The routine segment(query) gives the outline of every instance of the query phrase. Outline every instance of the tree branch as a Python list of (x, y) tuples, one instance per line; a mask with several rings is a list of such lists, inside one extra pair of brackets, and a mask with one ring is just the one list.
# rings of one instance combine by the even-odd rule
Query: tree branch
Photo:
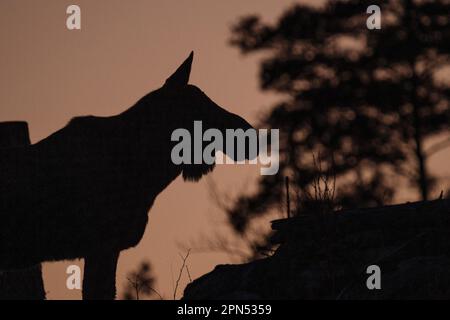
[(174, 300), (176, 299), (176, 295), (180, 280), (188, 258), (190, 253), (190, 249), (189, 249), (184, 257), (182, 257), (183, 262), (177, 279), (176, 282), (174, 290), (173, 298)]
[(428, 149), (425, 154), (426, 154), (427, 157), (429, 157), (434, 154), (446, 148), (450, 147), (450, 137), (447, 137), (446, 139), (437, 143), (433, 145), (429, 148)]

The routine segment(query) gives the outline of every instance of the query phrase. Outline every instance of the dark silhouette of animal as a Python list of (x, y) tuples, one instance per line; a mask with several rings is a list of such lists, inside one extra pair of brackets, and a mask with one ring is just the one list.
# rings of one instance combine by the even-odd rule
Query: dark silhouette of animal
[(214, 164), (176, 165), (171, 161), (171, 150), (175, 142), (171, 142), (171, 133), (178, 128), (192, 128), (195, 120), (201, 120), (204, 128), (216, 128), (222, 130), (229, 128), (248, 130), (251, 126), (244, 119), (221, 108), (210, 99), (198, 88), (188, 83), (193, 57), (193, 52), (185, 62), (169, 77), (161, 88), (146, 95), (133, 106), (122, 113), (108, 117), (87, 116), (74, 118), (63, 128), (38, 143), (25, 147), (0, 150), (0, 270), (24, 268), (41, 262), (81, 258), (85, 259), (83, 299), (113, 299), (115, 295), (115, 276), (117, 261), (120, 251), (138, 245), (146, 227), (148, 212), (157, 196), (181, 173), (186, 180), (196, 181), (213, 169)]

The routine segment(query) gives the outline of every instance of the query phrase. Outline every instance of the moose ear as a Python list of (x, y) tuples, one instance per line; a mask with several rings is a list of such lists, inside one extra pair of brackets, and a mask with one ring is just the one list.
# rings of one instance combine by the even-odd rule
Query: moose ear
[(175, 87), (173, 88), (185, 86), (188, 84), (191, 70), (191, 67), (193, 59), (193, 51), (192, 51), (189, 56), (178, 68), (166, 81), (164, 85), (166, 87)]

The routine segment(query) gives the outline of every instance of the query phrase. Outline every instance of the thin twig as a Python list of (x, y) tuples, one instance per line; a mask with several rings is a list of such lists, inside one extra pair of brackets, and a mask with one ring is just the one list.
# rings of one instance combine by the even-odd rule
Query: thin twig
[(131, 279), (127, 277), (127, 279), (131, 284), (135, 290), (136, 298), (136, 300), (139, 300), (139, 292), (140, 288), (139, 283), (137, 279), (137, 278), (136, 276), (136, 280), (131, 280)]
[(286, 175), (285, 180), (286, 194), (287, 212), (287, 217), (290, 218), (291, 209), (290, 208), (290, 203), (289, 186), (289, 177), (287, 176)]
[(186, 260), (188, 259), (190, 253), (190, 249), (189, 248), (186, 255), (183, 259), (183, 262), (179, 273), (178, 278), (175, 285), (173, 297), (174, 301), (176, 299), (176, 295), (180, 280), (182, 276), (182, 274), (186, 264)]
[(192, 279), (190, 273), (188, 265), (186, 265), (186, 269), (187, 273), (190, 283), (192, 283)]
[(425, 153), (427, 157), (429, 157), (434, 154), (446, 148), (450, 147), (450, 137), (447, 137), (446, 139), (435, 144), (428, 148)]
[(160, 300), (164, 300), (164, 299), (158, 291), (151, 287), (147, 287), (150, 288), (148, 289), (157, 294), (160, 299)]

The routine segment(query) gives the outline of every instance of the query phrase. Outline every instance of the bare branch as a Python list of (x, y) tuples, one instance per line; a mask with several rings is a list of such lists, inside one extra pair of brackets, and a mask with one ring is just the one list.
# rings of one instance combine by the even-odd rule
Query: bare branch
[(450, 137), (447, 137), (446, 139), (435, 144), (430, 147), (425, 153), (427, 157), (429, 157), (434, 154), (446, 148), (450, 147)]
[(131, 279), (127, 277), (127, 279), (135, 290), (136, 300), (139, 300), (139, 294), (140, 286), (139, 282), (137, 278), (137, 275), (135, 280), (131, 280)]
[(187, 273), (190, 283), (192, 283), (192, 277), (191, 277), (188, 265), (186, 265), (186, 269)]
[(157, 294), (160, 299), (160, 300), (164, 300), (164, 299), (160, 293), (158, 291), (151, 287), (148, 287), (149, 289), (150, 290), (156, 294)]
[(183, 257), (182, 258), (183, 263), (182, 264), (178, 277), (176, 281), (174, 290), (173, 299), (176, 300), (176, 295), (180, 280), (181, 280), (182, 274), (184, 269), (186, 265), (186, 262), (189, 256), (191, 249), (188, 249), (187, 254)]

